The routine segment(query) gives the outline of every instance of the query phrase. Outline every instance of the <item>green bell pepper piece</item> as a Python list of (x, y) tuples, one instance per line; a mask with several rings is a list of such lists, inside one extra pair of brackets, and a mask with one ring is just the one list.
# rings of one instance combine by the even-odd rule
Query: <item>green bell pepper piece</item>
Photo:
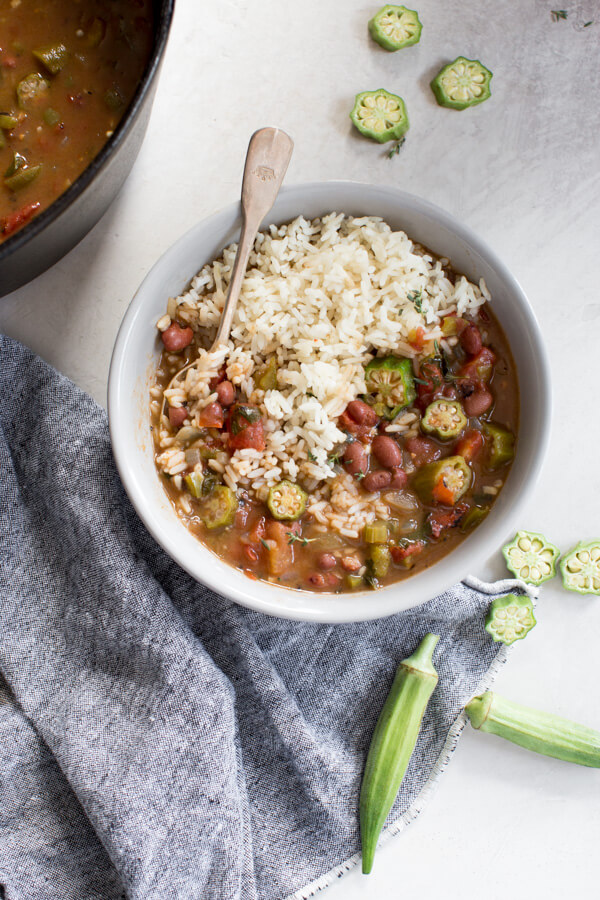
[(490, 441), (488, 448), (487, 464), (490, 469), (494, 470), (498, 469), (512, 461), (514, 457), (514, 452), (515, 436), (511, 431), (504, 427), (492, 422), (485, 422), (482, 426), (484, 432)]

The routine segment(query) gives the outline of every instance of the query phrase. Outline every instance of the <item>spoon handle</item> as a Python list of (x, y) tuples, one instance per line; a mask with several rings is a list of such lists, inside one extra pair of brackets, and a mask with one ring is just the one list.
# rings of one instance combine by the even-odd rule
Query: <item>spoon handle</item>
[(234, 263), (230, 284), (216, 337), (212, 347), (213, 350), (227, 342), (247, 265), (257, 232), (263, 219), (272, 207), (280, 188), (292, 154), (293, 140), (280, 129), (268, 127), (256, 131), (250, 139), (245, 163), (241, 195), (243, 222), (241, 234)]

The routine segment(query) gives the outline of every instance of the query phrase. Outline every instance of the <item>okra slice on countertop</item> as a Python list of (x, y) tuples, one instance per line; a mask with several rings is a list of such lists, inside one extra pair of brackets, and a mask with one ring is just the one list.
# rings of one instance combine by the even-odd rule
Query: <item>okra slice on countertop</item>
[(467, 418), (464, 412), (462, 405), (459, 401), (441, 398), (428, 405), (421, 421), (421, 428), (425, 433), (433, 435), (444, 441), (456, 438), (463, 430), (467, 424)]
[(493, 73), (478, 60), (472, 60), (460, 56), (441, 69), (431, 83), (431, 87), (439, 105), (458, 110), (462, 110), (485, 101), (491, 96), (490, 84)]
[(504, 546), (502, 550), (508, 569), (519, 579), (530, 584), (539, 585), (555, 576), (556, 572), (556, 563), (560, 555), (559, 549), (551, 543), (541, 534), (522, 530), (518, 531), (513, 541)]
[(355, 126), (363, 135), (381, 143), (401, 138), (409, 128), (409, 122), (405, 104), (402, 98), (383, 89), (371, 91), (365, 91), (356, 95), (354, 106), (350, 114), (350, 118)]
[(368, 24), (369, 31), (372, 37), (380, 46), (389, 51), (395, 51), (415, 44), (420, 40), (422, 25), (415, 10), (408, 9), (404, 6), (392, 5), (385, 5), (372, 17)]
[(587, 542), (581, 542), (564, 556), (559, 563), (564, 587), (568, 590), (584, 594), (591, 594), (600, 595), (600, 540), (594, 540)]
[(368, 363), (365, 369), (365, 384), (367, 392), (367, 399), (379, 416), (392, 419), (404, 408), (411, 405), (416, 398), (416, 391), (411, 360), (403, 357), (388, 356), (383, 358), (377, 358)]
[(465, 710), (473, 727), (479, 730), (495, 734), (529, 750), (561, 760), (590, 767), (600, 767), (600, 732), (552, 714), (536, 710), (508, 700), (495, 693), (489, 691), (474, 698), (466, 705)]
[(267, 502), (268, 509), (274, 519), (292, 521), (299, 519), (306, 509), (307, 495), (305, 491), (296, 484), (286, 480), (283, 480), (272, 487), (269, 491)]
[(537, 625), (533, 610), (533, 603), (530, 597), (523, 595), (508, 594), (492, 601), (488, 610), (485, 623), (485, 628), (494, 641), (510, 645), (516, 641), (524, 638)]

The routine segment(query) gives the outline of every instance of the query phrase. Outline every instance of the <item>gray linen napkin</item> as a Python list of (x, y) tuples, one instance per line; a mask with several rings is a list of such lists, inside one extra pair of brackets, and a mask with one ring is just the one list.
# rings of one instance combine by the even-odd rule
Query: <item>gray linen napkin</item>
[(0, 337), (0, 669), (7, 685), (0, 699), (0, 895), (9, 900), (198, 900), (277, 900), (309, 897), (358, 860), (357, 799), (364, 756), (376, 718), (399, 662), (428, 630), (442, 635), (435, 661), (441, 677), (387, 831), (398, 831), (417, 814), (456, 742), (463, 723), (459, 710), (505, 657), (481, 627), (490, 594), (522, 589), (512, 580), (487, 587), (471, 579), (411, 612), (371, 623), (331, 626), (282, 621), (242, 609), (196, 584), (157, 547), (131, 509), (114, 468), (104, 412), (72, 384), (16, 342)]

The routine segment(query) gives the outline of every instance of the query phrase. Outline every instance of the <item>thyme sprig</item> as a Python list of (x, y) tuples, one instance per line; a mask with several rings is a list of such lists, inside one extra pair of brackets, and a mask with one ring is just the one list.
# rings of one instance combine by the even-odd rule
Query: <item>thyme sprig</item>
[(302, 546), (306, 546), (307, 544), (318, 539), (314, 538), (310, 539), (290, 532), (286, 532), (289, 538), (288, 544), (291, 545), (297, 542), (301, 543)]
[(395, 156), (399, 155), (401, 149), (405, 142), (406, 139), (403, 135), (401, 138), (394, 142), (390, 150), (386, 154), (387, 158), (391, 159)]
[(552, 19), (555, 23), (561, 20), (566, 20), (568, 17), (568, 11), (564, 10), (552, 10), (551, 13)]

